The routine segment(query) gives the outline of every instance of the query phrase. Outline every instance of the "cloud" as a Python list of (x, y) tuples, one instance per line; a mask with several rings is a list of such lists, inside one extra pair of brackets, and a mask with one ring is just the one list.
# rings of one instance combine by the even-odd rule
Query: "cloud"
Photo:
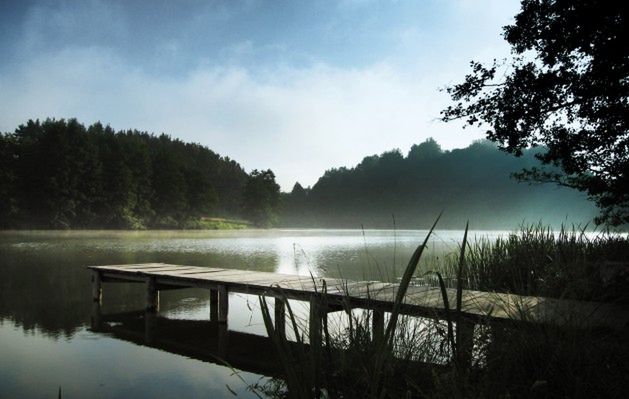
[(35, 4), (28, 9), (22, 24), (23, 38), (20, 44), (21, 50), (32, 51), (39, 51), (54, 47), (59, 48), (70, 42), (79, 43), (84, 43), (96, 41), (123, 41), (130, 33), (128, 29), (129, 23), (122, 8), (115, 3), (98, 0), (87, 0), (82, 2), (72, 3), (41, 3)]

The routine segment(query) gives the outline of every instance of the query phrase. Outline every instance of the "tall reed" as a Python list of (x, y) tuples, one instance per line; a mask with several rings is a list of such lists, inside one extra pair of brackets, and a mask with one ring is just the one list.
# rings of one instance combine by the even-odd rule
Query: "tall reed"
[[(616, 266), (629, 257), (629, 241), (626, 237), (602, 234), (592, 237), (577, 229), (553, 231), (540, 225), (528, 227), (493, 242), (482, 240), (468, 243), (468, 225), (457, 255), (446, 258), (436, 271), (432, 272), (441, 291), (445, 317), (443, 321), (413, 318), (399, 314), (407, 291), (412, 284), (425, 248), (436, 226), (438, 218), (423, 242), (417, 247), (405, 270), (393, 303), (383, 339), (377, 340), (371, 333), (372, 313), (352, 311), (347, 305), (348, 326), (338, 331), (324, 323), (321, 345), (305, 346), (304, 330), (291, 306), (286, 306), (290, 324), (299, 345), (291, 345), (286, 336), (275, 331), (271, 312), (265, 298), (260, 299), (265, 326), (278, 352), (278, 358), (284, 371), (281, 379), (275, 379), (270, 386), (255, 388), (271, 397), (310, 398), (427, 398), (475, 397), (479, 398), (580, 397), (629, 397), (629, 334), (575, 325), (565, 328), (544, 324), (511, 325), (478, 320), (470, 336), (461, 313), (463, 290), (468, 289), (591, 300), (625, 301), (628, 285), (621, 272), (606, 277), (599, 267), (610, 262)], [(457, 288), (454, 300), (448, 296), (448, 284)], [(472, 339), (472, 353), (467, 353), (465, 339)], [(527, 318), (525, 309), (521, 317)]]

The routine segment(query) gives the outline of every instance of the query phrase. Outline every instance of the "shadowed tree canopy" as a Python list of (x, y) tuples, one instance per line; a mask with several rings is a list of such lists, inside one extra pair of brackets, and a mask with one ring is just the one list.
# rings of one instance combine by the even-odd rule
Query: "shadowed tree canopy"
[(520, 12), (515, 18), (515, 24), (504, 28), (504, 37), (511, 46), (513, 55), (510, 59), (488, 65), (472, 62), (471, 71), (462, 82), (447, 89), (455, 104), (442, 111), (443, 121), (461, 119), (473, 126), (489, 126), (487, 138), (499, 144), (500, 148), (518, 156), (529, 146), (544, 146), (537, 156), (543, 166), (526, 169), (514, 175), (530, 182), (552, 182), (584, 191), (598, 206), (601, 212), (596, 222), (618, 225), (629, 222), (629, 24), (627, 16), (629, 8), (623, 1), (591, 0), (523, 0)]
[(12, 133), (0, 134), (0, 228), (194, 228), (204, 217), (241, 217), (244, 191), (250, 178), (239, 164), (198, 144), (186, 143), (163, 134), (158, 136), (134, 130), (116, 132), (110, 127), (97, 123), (86, 127), (74, 119), (64, 120), (48, 119), (42, 122), (30, 120)]
[(410, 150), (408, 154), (408, 159), (418, 162), (424, 160), (437, 158), (442, 154), (442, 150), (439, 144), (431, 137), (424, 142), (418, 145), (413, 145)]
[(243, 210), (245, 217), (259, 227), (267, 227), (275, 224), (278, 209), (280, 201), (280, 190), (279, 186), (275, 181), (275, 174), (270, 170), (262, 170), (264, 171), (253, 170), (250, 175), (244, 188), (243, 201)]
[(365, 157), (358, 165), (350, 168), (343, 167), (328, 170), (311, 188), (305, 189), (297, 183), (290, 193), (283, 193), (279, 224), (286, 227), (358, 228), (362, 225), (369, 228), (392, 228), (392, 214), (395, 214), (396, 226), (402, 228), (419, 228), (429, 226), (434, 220), (434, 215), (443, 210), (444, 215), (440, 222), (441, 228), (459, 228), (462, 220), (470, 220), (476, 228), (514, 228), (523, 221), (536, 222), (543, 218), (544, 223), (558, 225), (564, 222), (588, 222), (596, 213), (596, 208), (579, 192), (568, 188), (546, 185), (531, 188), (510, 178), (510, 173), (539, 164), (534, 155), (541, 149), (525, 149), (522, 157), (516, 158), (498, 150), (495, 144), (487, 140), (478, 141), (466, 148), (444, 151), (432, 138), (412, 147), (405, 157), (397, 150)]

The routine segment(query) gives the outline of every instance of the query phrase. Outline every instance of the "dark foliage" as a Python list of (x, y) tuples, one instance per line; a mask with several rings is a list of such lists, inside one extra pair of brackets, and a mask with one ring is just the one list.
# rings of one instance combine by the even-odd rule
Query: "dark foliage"
[(275, 176), (271, 170), (261, 171), (253, 170), (248, 179), (244, 189), (244, 196), (243, 211), (245, 217), (259, 227), (268, 227), (276, 222), (276, 216), (280, 201), (280, 195), (279, 186), (275, 181)]
[(312, 188), (305, 189), (297, 183), (290, 194), (283, 194), (283, 209), (280, 223), (287, 226), (340, 227), (357, 227), (361, 226), (390, 228), (393, 224), (392, 215), (394, 213), (397, 226), (403, 228), (429, 227), (433, 216), (444, 210), (441, 226), (449, 228), (460, 228), (460, 220), (469, 219), (476, 228), (514, 228), (523, 221), (539, 221), (541, 217), (545, 222), (560, 225), (568, 217), (570, 221), (588, 222), (596, 213), (595, 207), (588, 203), (584, 196), (574, 190), (549, 186), (532, 186), (521, 184), (509, 177), (512, 172), (538, 164), (534, 151), (525, 151), (522, 158), (512, 157), (498, 150), (495, 145), (487, 141), (477, 142), (466, 148), (444, 152), (432, 138), (423, 143), (413, 146), (406, 157), (396, 150), (364, 158), (362, 162), (353, 168), (329, 169)]
[[(31, 120), (17, 128), (15, 133), (0, 134), (0, 228), (114, 228), (181, 227), (202, 216), (241, 216), (243, 203), (247, 211), (255, 208), (254, 204), (259, 198), (247, 198), (249, 182), (258, 176), (256, 171), (250, 178), (239, 164), (198, 144), (186, 143), (163, 134), (159, 136), (133, 130), (116, 132), (108, 126), (96, 123), (87, 128), (75, 120), (59, 120), (49, 119), (43, 122)], [(279, 194), (272, 172), (263, 172), (265, 185)], [(274, 209), (269, 209), (260, 215), (256, 215), (258, 224), (268, 224)]]
[(519, 156), (526, 147), (543, 145), (545, 150), (536, 155), (549, 168), (532, 167), (515, 175), (521, 179), (540, 182), (553, 182), (584, 191), (599, 206), (601, 213), (597, 221), (617, 225), (629, 222), (629, 30), (628, 9), (624, 2), (600, 0), (523, 0), (520, 13), (515, 17), (515, 24), (504, 28), (504, 37), (511, 46), (513, 55), (511, 59), (488, 66), (472, 61), (472, 70), (463, 82), (447, 89), (455, 103), (442, 112), (443, 120), (463, 119), (471, 126), (488, 125), (487, 138), (500, 144), (502, 149)]

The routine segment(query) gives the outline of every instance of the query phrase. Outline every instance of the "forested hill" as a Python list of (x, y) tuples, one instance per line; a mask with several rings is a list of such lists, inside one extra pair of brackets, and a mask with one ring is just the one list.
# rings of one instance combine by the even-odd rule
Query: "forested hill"
[(283, 211), (280, 218), (281, 226), (344, 227), (389, 228), (393, 226), (393, 214), (398, 228), (428, 228), (442, 209), (445, 213), (439, 225), (443, 228), (463, 228), (468, 219), (473, 228), (492, 229), (514, 229), (522, 222), (531, 223), (542, 221), (547, 224), (558, 225), (565, 222), (587, 222), (597, 215), (596, 209), (580, 192), (551, 185), (530, 185), (518, 182), (510, 177), (510, 173), (538, 164), (531, 150), (518, 158), (498, 150), (493, 144), (484, 141), (475, 143), (466, 148), (444, 152), (432, 138), (421, 144), (413, 146), (406, 158), (397, 150), (364, 158), (355, 168), (340, 168), (327, 171), (311, 189), (305, 189), (297, 183), (290, 194), (283, 194)]
[[(49, 120), (43, 122), (30, 121), (20, 126), (12, 133), (0, 134), (0, 228), (173, 228), (190, 227), (203, 216), (245, 217), (265, 225), (265, 209), (257, 209), (259, 191), (267, 189), (280, 195), (272, 171), (246, 173), (236, 161), (221, 156), (198, 144), (185, 143), (165, 135), (158, 136), (134, 130), (116, 132), (111, 128), (98, 123), (86, 127), (75, 120)], [(254, 197), (246, 200), (246, 194)]]

